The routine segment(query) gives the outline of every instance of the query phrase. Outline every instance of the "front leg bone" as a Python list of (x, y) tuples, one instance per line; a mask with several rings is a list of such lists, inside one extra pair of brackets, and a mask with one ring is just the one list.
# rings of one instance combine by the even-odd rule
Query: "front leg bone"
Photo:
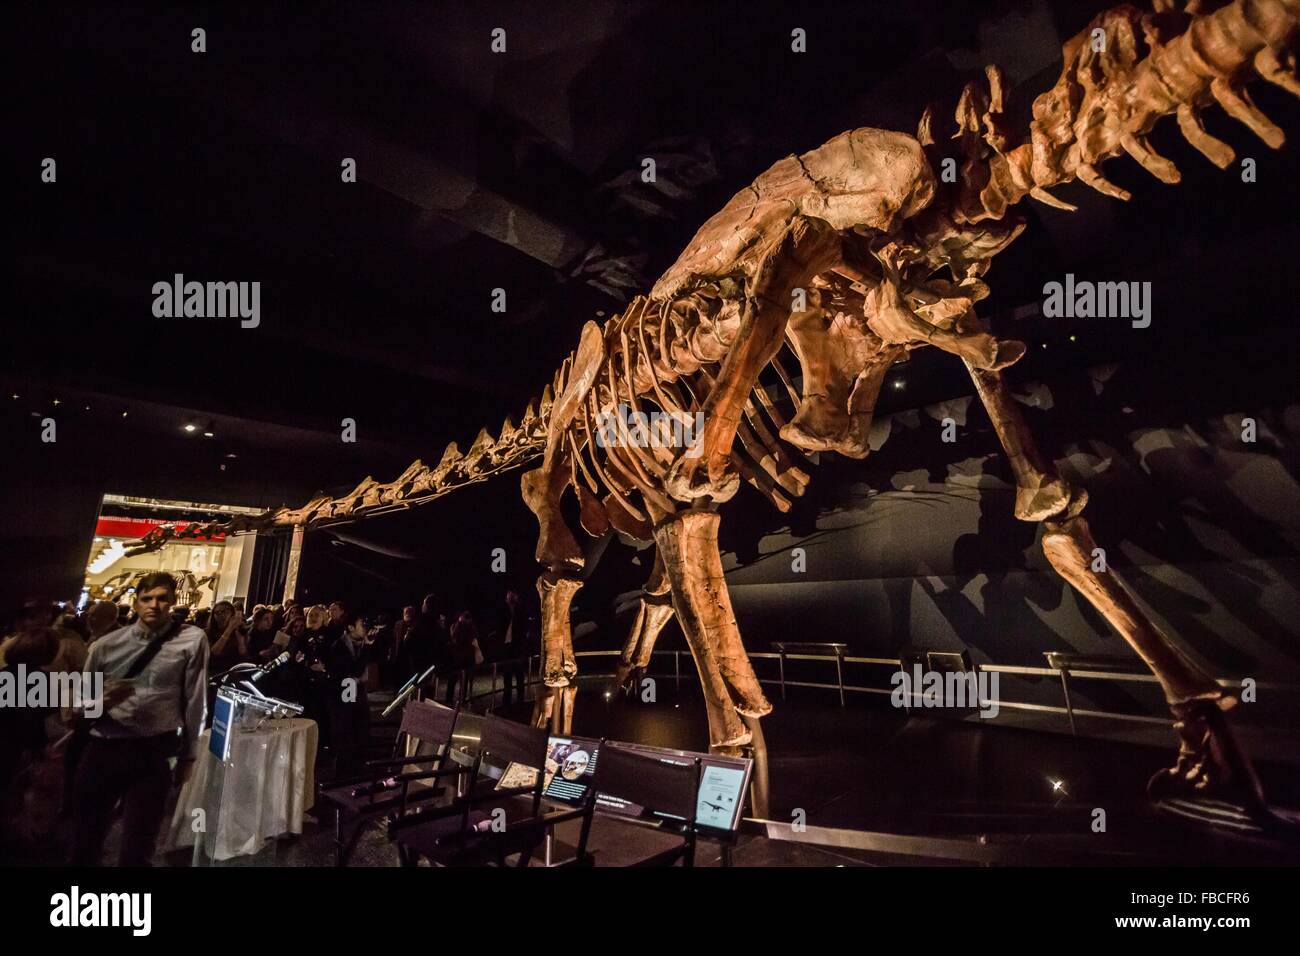
[(838, 237), (823, 224), (801, 219), (796, 221), (756, 268), (739, 328), (718, 374), (717, 381), (703, 405), (704, 424), (699, 457), (680, 457), (667, 475), (667, 490), (674, 499), (688, 503), (707, 497), (718, 503), (732, 498), (739, 486), (739, 477), (731, 465), (732, 448), (745, 406), (761, 371), (774, 358), (781, 347), (794, 289), (806, 287), (813, 277), (837, 263), (840, 254)]

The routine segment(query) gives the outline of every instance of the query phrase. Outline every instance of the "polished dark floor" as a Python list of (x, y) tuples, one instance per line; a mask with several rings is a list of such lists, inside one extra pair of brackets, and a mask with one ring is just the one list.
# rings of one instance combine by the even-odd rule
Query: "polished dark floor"
[[(798, 812), (809, 828), (851, 830), (982, 841), (986, 845), (1016, 849), (1006, 857), (1023, 862), (1089, 862), (1099, 864), (1300, 862), (1300, 847), (1279, 846), (1275, 841), (1209, 831), (1153, 811), (1144, 794), (1151, 773), (1172, 763), (1177, 745), (1168, 726), (1120, 724), (1108, 729), (1123, 739), (1071, 736), (1061, 715), (1005, 712), (996, 726), (950, 718), (910, 717), (878, 697), (840, 707), (833, 692), (793, 690), (763, 724), (770, 767), (770, 820), (790, 822)], [(706, 749), (703, 710), (693, 684), (685, 681), (679, 695), (672, 680), (659, 680), (659, 701), (650, 705), (633, 696), (605, 696), (606, 687), (595, 681), (585, 687), (576, 710), (574, 732), (698, 750)], [(1246, 726), (1239, 731), (1271, 797), (1280, 807), (1300, 808), (1300, 753), (1294, 733)], [(787, 844), (748, 852), (780, 856), (792, 851)], [(857, 854), (861, 859), (882, 859), (882, 854)], [(1097, 827), (1104, 811), (1104, 833)]]
[[(770, 821), (807, 823), (806, 842), (767, 838), (751, 824), (729, 851), (710, 841), (701, 842), (696, 864), (745, 866), (984, 865), (1300, 864), (1300, 845), (1208, 829), (1154, 812), (1143, 793), (1149, 775), (1172, 760), (1176, 743), (1167, 727), (1117, 726), (1115, 739), (1069, 736), (1059, 715), (1015, 715), (992, 727), (975, 720), (909, 716), (880, 698), (851, 700), (842, 709), (833, 693), (794, 690), (763, 723), (770, 771)], [(584, 682), (575, 711), (574, 733), (694, 750), (707, 750), (703, 707), (692, 681), (658, 680), (654, 701), (611, 692), (603, 681)], [(1242, 735), (1272, 799), (1281, 807), (1300, 806), (1300, 754), (1291, 735), (1248, 727)], [(221, 864), (225, 866), (325, 866), (333, 864), (332, 820), (308, 818), (303, 834), (269, 844), (261, 853)], [(599, 819), (590, 840), (598, 861), (606, 865), (633, 862), (662, 846), (662, 834)], [(385, 834), (374, 828), (357, 844), (352, 866), (393, 866), (398, 859)], [(58, 838), (10, 861), (37, 865), (63, 862)], [(397, 727), (391, 717), (372, 728), (376, 756), (390, 744)], [(562, 860), (576, 841), (576, 826), (558, 828), (553, 858)], [(863, 841), (862, 833), (914, 839), (904, 851)], [(189, 866), (189, 850), (158, 857), (157, 865)], [(528, 719), (531, 703), (496, 711), (514, 719)], [(112, 835), (105, 859), (114, 859), (116, 834)], [(319, 772), (329, 774), (328, 754)]]

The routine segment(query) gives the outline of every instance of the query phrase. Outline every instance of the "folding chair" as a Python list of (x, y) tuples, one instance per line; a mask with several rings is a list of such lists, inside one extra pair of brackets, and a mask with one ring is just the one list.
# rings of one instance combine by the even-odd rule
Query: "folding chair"
[[(469, 787), (448, 806), (424, 806), (409, 812), (401, 808), (390, 820), (388, 830), (391, 839), (398, 844), (403, 865), (416, 865), (421, 856), (439, 866), (506, 865), (507, 858), (518, 853), (517, 866), (528, 867), (533, 852), (545, 835), (546, 826), (560, 818), (569, 819), (581, 811), (541, 814), (548, 732), (496, 717), (481, 717), (481, 737), (471, 768), (466, 768)], [(499, 789), (497, 779), (485, 771), (492, 765), (507, 766), (512, 763), (535, 771), (535, 780), (529, 784)]]
[[(602, 822), (611, 822), (618, 828), (653, 827), (661, 833), (679, 833), (681, 842), (628, 865), (641, 867), (670, 866), (681, 860), (683, 866), (693, 867), (695, 858), (697, 799), (700, 776), (700, 761), (698, 757), (685, 762), (668, 761), (645, 751), (626, 749), (615, 743), (605, 742), (599, 752), (592, 790), (615, 801), (605, 800), (606, 807), (625, 802), (662, 816), (654, 823), (604, 808), (598, 796), (595, 809), (601, 813)], [(591, 820), (587, 818), (580, 839), (580, 853), (585, 854)], [(595, 865), (600, 865), (599, 852), (592, 859)]]
[[(318, 788), (318, 804), (332, 806), (335, 812), (335, 831), (336, 865), (345, 867), (366, 825), (378, 822), (396, 809), (403, 810), (412, 802), (421, 804), (443, 797), (443, 788), (435, 785), (448, 773), (444, 769), (457, 716), (456, 710), (428, 700), (412, 700), (405, 704), (391, 759), (368, 761), (366, 773), (352, 778), (331, 781)], [(433, 746), (433, 753), (402, 756), (412, 741)], [(354, 824), (350, 835), (344, 839), (345, 820)], [(411, 791), (412, 783), (427, 782)], [(419, 764), (431, 765), (426, 769), (420, 769)]]

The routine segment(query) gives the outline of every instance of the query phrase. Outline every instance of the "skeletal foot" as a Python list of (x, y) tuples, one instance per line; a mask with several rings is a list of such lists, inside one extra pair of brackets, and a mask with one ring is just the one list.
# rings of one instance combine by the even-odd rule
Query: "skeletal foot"
[(1174, 766), (1156, 773), (1148, 783), (1148, 797), (1155, 801), (1178, 798), (1197, 800), (1217, 799), (1241, 805), (1252, 818), (1271, 821), (1276, 819), (1267, 807), (1261, 785), (1248, 759), (1241, 750), (1224, 716), (1224, 711), (1237, 702), (1231, 695), (1224, 694), (1170, 707), (1176, 719), (1174, 727), (1180, 738), (1180, 750)]

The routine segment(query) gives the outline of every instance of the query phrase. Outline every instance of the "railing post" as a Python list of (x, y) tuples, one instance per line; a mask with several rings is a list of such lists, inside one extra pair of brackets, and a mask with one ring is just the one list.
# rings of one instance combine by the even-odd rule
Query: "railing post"
[(782, 701), (786, 700), (785, 662), (785, 651), (783, 646), (779, 646), (779, 675)]
[(680, 651), (674, 650), (675, 678), (677, 690), (680, 694), (681, 684)]
[(844, 707), (846, 703), (845, 698), (844, 681), (842, 667), (842, 653), (838, 647), (835, 651), (837, 674), (839, 692), (841, 707)]
[(1060, 672), (1065, 704), (1071, 732), (1073, 736), (1077, 736), (1077, 730), (1071, 700), (1068, 673), (1068, 668), (1061, 667)]

